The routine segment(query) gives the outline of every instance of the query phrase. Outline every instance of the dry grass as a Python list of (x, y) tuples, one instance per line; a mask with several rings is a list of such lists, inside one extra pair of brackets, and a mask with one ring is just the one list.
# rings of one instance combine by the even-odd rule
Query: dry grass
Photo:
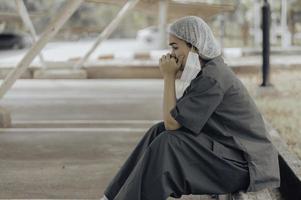
[(274, 89), (266, 92), (265, 95), (259, 95), (258, 90), (261, 80), (260, 74), (238, 74), (239, 77), (246, 86), (251, 94), (254, 98), (258, 107), (261, 111), (264, 116), (280, 134), (286, 141), (289, 146), (290, 150), (296, 153), (301, 160), (301, 130), (300, 132), (301, 124), (301, 69), (284, 69), (282, 70), (273, 70), (271, 74), (271, 81)]

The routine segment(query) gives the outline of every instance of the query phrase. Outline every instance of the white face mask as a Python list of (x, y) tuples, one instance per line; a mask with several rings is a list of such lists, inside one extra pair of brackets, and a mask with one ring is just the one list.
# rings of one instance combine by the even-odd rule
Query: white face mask
[(181, 97), (183, 94), (185, 90), (190, 84), (190, 83), (197, 75), (201, 70), (201, 64), (199, 60), (199, 56), (197, 53), (190, 51), (187, 58), (184, 70), (182, 74), (180, 79), (176, 81), (176, 95), (177, 99)]

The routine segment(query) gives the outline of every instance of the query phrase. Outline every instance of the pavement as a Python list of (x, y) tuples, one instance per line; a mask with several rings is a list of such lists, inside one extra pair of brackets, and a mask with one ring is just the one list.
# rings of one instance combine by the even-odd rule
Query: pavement
[(47, 198), (58, 199), (99, 199), (103, 191), (139, 140), (150, 126), (161, 119), (162, 80), (19, 80), (0, 102), (0, 105), (11, 112), (12, 128), (0, 129), (0, 199), (43, 199)]
[[(152, 125), (162, 120), (163, 81), (159, 79), (111, 79), (55, 80), (19, 79), (0, 101), (0, 106), (8, 110), (11, 114), (12, 124), (11, 128), (0, 128), (0, 199), (100, 199), (106, 187), (130, 154), (138, 142)], [(181, 197), (181, 200), (211, 200), (211, 196), (195, 196), (189, 195)], [(256, 199), (248, 196), (240, 199)], [(171, 197), (167, 200), (176, 200)], [(220, 199), (226, 199), (226, 195)]]

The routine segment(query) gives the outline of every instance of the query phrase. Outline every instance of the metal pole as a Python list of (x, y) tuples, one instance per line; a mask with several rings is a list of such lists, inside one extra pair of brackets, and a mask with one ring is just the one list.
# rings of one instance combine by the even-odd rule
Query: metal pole
[[(30, 18), (26, 7), (23, 0), (15, 0), (16, 4), (19, 14), (20, 15), (22, 20), (25, 25), (29, 30), (33, 39), (34, 42), (36, 42), (38, 38), (34, 27), (32, 22)], [(39, 58), (42, 66), (45, 68), (46, 68), (46, 66), (44, 58), (41, 52), (39, 54)]]
[(263, 61), (262, 70), (262, 77), (263, 81), (261, 85), (263, 87), (272, 85), (270, 83), (270, 64), (269, 60), (270, 56), (270, 13), (270, 6), (267, 0), (264, 0), (264, 3), (262, 9), (262, 34), (263, 38), (262, 47), (262, 57)]
[(282, 0), (281, 3), (281, 43), (283, 48), (290, 46), (290, 34), (288, 30), (287, 19), (287, 14), (288, 0)]
[(276, 44), (277, 42), (277, 34), (278, 34), (276, 30), (277, 28), (277, 14), (273, 12), (274, 6), (275, 8), (274, 0), (270, 0), (269, 5), (270, 3), (271, 15), (271, 44)]
[(254, 22), (253, 26), (254, 24), (253, 30), (254, 40), (254, 44), (257, 48), (259, 46), (261, 41), (260, 40), (261, 38), (260, 33), (261, 35), (260, 30), (260, 14), (259, 16), (260, 8), (260, 4), (259, 0), (255, 0), (254, 2), (253, 15), (254, 19), (253, 24)]
[(88, 60), (92, 53), (93, 53), (100, 43), (107, 39), (110, 35), (117, 27), (125, 16), (139, 1), (140, 0), (128, 0), (128, 1), (113, 20), (106, 28), (97, 38), (95, 42), (92, 46), (84, 56), (81, 60), (80, 60), (74, 65), (74, 69), (78, 69), (79, 68)]
[(167, 18), (168, 6), (168, 2), (165, 0), (160, 0), (159, 3), (159, 32), (160, 36), (159, 40), (159, 48), (162, 49), (166, 48), (166, 28)]
[(55, 16), (54, 20), (47, 27), (45, 31), (38, 40), (25, 55), (13, 71), (11, 71), (3, 81), (0, 87), (0, 98), (2, 98), (5, 94), (12, 86), (15, 82), (22, 74), (30, 64), (35, 57), (43, 48), (48, 42), (48, 41), (52, 39), (63, 25), (79, 7), (83, 1), (84, 0), (66, 0), (65, 6), (59, 14)]

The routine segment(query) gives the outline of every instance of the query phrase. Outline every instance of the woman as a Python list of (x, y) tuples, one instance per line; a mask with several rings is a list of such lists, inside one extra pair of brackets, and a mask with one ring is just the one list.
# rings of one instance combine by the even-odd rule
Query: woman
[[(185, 194), (222, 194), (240, 191), (255, 191), (269, 187), (279, 187), (280, 183), (278, 160), (278, 154), (271, 142), (260, 113), (243, 85), (231, 70), (225, 64), (221, 56), (221, 51), (215, 40), (211, 30), (201, 18), (193, 16), (187, 16), (176, 21), (169, 27), (169, 42), (172, 48), (171, 54), (164, 55), (160, 60), (160, 69), (164, 78), (163, 115), (164, 121), (154, 125), (147, 131), (127, 160), (106, 189), (103, 199), (116, 200), (165, 200), (170, 196), (178, 198)], [(182, 80), (190, 83), (180, 98), (176, 99), (175, 79), (181, 76)]]

